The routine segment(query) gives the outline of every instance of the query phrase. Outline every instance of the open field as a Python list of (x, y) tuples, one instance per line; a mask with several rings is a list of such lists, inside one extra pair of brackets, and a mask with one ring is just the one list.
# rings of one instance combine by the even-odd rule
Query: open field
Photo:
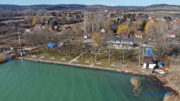
[(148, 14), (150, 16), (154, 16), (161, 17), (165, 16), (178, 17), (176, 18), (180, 19), (180, 11), (146, 11), (144, 12), (127, 12), (129, 13), (133, 13), (140, 14), (138, 13)]

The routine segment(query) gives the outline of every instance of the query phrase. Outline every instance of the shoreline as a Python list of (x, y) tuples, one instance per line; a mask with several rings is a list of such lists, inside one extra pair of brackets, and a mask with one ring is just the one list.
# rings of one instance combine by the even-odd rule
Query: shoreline
[(123, 70), (110, 68), (106, 68), (97, 66), (92, 66), (80, 64), (76, 64), (61, 62), (50, 61), (46, 60), (38, 59), (39, 60), (35, 59), (29, 58), (20, 57), (16, 57), (16, 59), (22, 60), (26, 60), (36, 62), (38, 62), (52, 64), (63, 65), (67, 66), (71, 66), (77, 68), (91, 69), (105, 71), (120, 73), (129, 74), (139, 76), (143, 76), (151, 79), (160, 83), (157, 83), (161, 86), (165, 87), (164, 88), (169, 90), (173, 95), (178, 96), (179, 94), (179, 92), (174, 89), (170, 86), (166, 84), (169, 82), (163, 82), (163, 80), (159, 77), (157, 75), (153, 75), (149, 73), (137, 72), (138, 71), (125, 70), (125, 71)]

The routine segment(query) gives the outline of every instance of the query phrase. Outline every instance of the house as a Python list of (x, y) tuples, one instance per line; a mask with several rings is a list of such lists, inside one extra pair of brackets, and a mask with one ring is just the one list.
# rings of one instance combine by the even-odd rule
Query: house
[(168, 34), (168, 38), (172, 38), (175, 39), (176, 37), (176, 35), (174, 31), (170, 31)]
[(144, 65), (143, 63), (143, 69), (144, 69), (148, 68), (153, 70), (155, 67), (157, 63), (157, 59), (152, 57), (154, 56), (154, 52), (153, 49), (148, 49), (148, 47), (145, 51), (145, 55), (143, 61)]
[(148, 56), (154, 56), (154, 53), (153, 49), (148, 49), (148, 47), (145, 51), (145, 55)]
[(162, 18), (159, 18), (159, 22), (160, 21), (166, 22), (166, 19)]
[(180, 28), (180, 21), (176, 21), (174, 25), (173, 23), (173, 29), (176, 30)]
[(105, 29), (102, 28), (100, 32), (103, 33), (105, 33)]
[(30, 33), (32, 31), (29, 29), (25, 29), (25, 33)]
[(35, 25), (33, 29), (35, 31), (41, 31), (42, 30), (42, 26), (39, 24), (37, 25)]
[(154, 58), (151, 56), (145, 56), (143, 60), (144, 64), (143, 65), (143, 69), (147, 69), (147, 68), (152, 70), (152, 73), (156, 72), (157, 73), (158, 73), (162, 75), (163, 74), (165, 74), (164, 70), (163, 72), (164, 67), (164, 63), (159, 61), (155, 58)]
[(148, 20), (152, 20), (152, 17), (148, 17)]
[(58, 26), (54, 25), (53, 28), (55, 30), (59, 29), (58, 28)]
[(115, 39), (114, 46), (113, 44), (114, 48), (119, 49), (129, 49), (133, 47), (134, 45), (134, 39), (132, 38), (122, 37), (116, 36)]
[(115, 39), (115, 43), (117, 44), (126, 45), (133, 46), (134, 42), (134, 39), (132, 38), (128, 38), (116, 36)]
[(89, 37), (86, 35), (84, 35), (84, 39), (87, 39)]
[(57, 47), (57, 43), (55, 43), (49, 42), (47, 46), (51, 48)]
[(141, 31), (136, 31), (134, 36), (135, 38), (139, 38), (142, 39), (143, 37), (143, 35)]
[(134, 47), (134, 38), (122, 37), (117, 36), (113, 37), (106, 37), (102, 39), (107, 43), (108, 43), (108, 47), (114, 48), (117, 49), (129, 49), (133, 47)]
[(108, 13), (108, 10), (106, 9), (103, 11), (106, 13)]
[(149, 20), (156, 20), (158, 18), (156, 16), (152, 16), (147, 19)]
[(45, 29), (47, 28), (44, 26), (42, 26), (43, 31)]
[(154, 69), (156, 65), (156, 61), (154, 60), (152, 56), (145, 56), (143, 60), (143, 69), (147, 69), (146, 68), (153, 70)]

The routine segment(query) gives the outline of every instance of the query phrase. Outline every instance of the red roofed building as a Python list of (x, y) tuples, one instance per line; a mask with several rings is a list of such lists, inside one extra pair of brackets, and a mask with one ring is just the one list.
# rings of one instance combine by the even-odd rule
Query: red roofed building
[(175, 40), (176, 35), (174, 31), (170, 31), (168, 34), (169, 39), (170, 38), (174, 38)]

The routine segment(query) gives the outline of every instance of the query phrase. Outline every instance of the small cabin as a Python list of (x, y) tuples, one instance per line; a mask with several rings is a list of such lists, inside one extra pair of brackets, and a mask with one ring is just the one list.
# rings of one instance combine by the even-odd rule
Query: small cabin
[(101, 31), (101, 33), (105, 33), (106, 32), (105, 29), (102, 28)]
[(175, 39), (176, 37), (176, 35), (174, 31), (170, 31), (168, 34), (168, 38), (172, 38)]
[(154, 57), (149, 56), (145, 56), (143, 60), (143, 69), (144, 69), (148, 68), (153, 70), (156, 65), (156, 63), (155, 59), (152, 58)]
[(143, 33), (141, 31), (137, 31), (137, 33), (136, 31), (134, 37), (140, 39), (144, 38), (143, 37)]
[(143, 66), (144, 69), (149, 68), (150, 69), (154, 69), (154, 67), (155, 67), (157, 63), (157, 59), (152, 57), (154, 56), (154, 52), (153, 49), (148, 49), (148, 47), (145, 51), (145, 56), (143, 60), (144, 63)]

